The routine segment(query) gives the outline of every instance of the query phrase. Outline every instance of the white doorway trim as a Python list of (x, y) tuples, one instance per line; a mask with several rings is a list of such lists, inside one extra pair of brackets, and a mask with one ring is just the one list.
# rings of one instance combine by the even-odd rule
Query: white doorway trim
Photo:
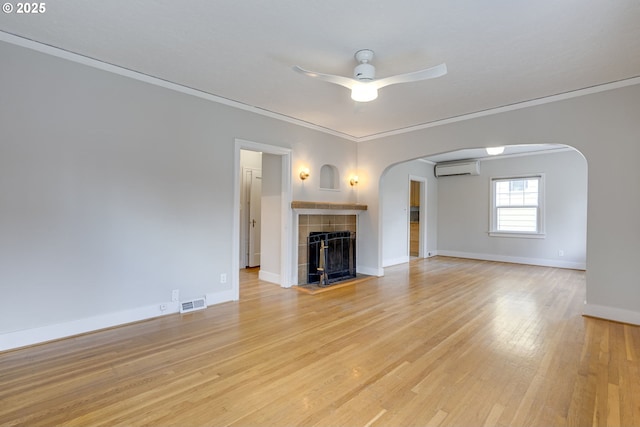
[[(427, 256), (426, 244), (427, 240), (426, 233), (427, 229), (426, 224), (428, 220), (426, 216), (427, 212), (427, 178), (423, 176), (412, 175), (410, 174), (408, 178), (409, 186), (409, 193), (410, 191), (411, 181), (415, 181), (420, 182), (420, 188), (419, 227), (419, 253), (418, 258), (426, 258)], [(408, 212), (407, 219), (407, 223), (409, 223), (410, 207), (410, 193), (409, 195), (408, 205), (407, 212)], [(410, 234), (409, 232), (407, 253), (410, 257)]]
[(292, 274), (292, 241), (291, 237), (292, 215), (291, 207), (292, 195), (292, 150), (287, 148), (249, 141), (236, 138), (234, 150), (234, 188), (232, 246), (232, 283), (233, 300), (239, 300), (239, 259), (238, 255), (240, 246), (240, 175), (241, 171), (240, 160), (240, 150), (257, 151), (282, 156), (282, 175), (281, 179), (282, 187), (281, 210), (282, 214), (280, 226), (282, 237), (281, 241), (280, 256), (281, 263), (280, 268), (280, 286), (285, 287), (290, 287)]

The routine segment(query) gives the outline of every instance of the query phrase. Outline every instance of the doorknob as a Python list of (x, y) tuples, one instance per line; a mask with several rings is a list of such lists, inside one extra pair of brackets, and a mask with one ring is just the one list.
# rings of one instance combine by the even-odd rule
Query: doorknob
[(254, 218), (251, 222), (252, 223), (252, 227), (255, 228), (255, 227), (256, 222)]

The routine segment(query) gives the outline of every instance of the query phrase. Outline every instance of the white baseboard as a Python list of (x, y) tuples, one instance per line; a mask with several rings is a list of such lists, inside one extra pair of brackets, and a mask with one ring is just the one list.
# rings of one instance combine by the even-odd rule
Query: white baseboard
[(406, 263), (410, 261), (410, 257), (408, 256), (404, 256), (396, 258), (385, 260), (383, 261), (382, 266), (383, 268), (395, 265)]
[(89, 317), (68, 322), (12, 332), (0, 335), (0, 351), (8, 350), (72, 336), (107, 328), (120, 325), (179, 312), (179, 302), (167, 302), (167, 310), (161, 311), (158, 304), (138, 308), (124, 311)]
[[(0, 334), (0, 351), (10, 350), (82, 334), (108, 328), (180, 312), (179, 302), (165, 302), (123, 311), (74, 320), (67, 322)], [(212, 305), (233, 300), (233, 291), (229, 290), (218, 293), (207, 294), (207, 305)], [(160, 310), (160, 304), (166, 305), (166, 310)]]
[(277, 284), (281, 284), (281, 279), (280, 274), (270, 272), (262, 270), (260, 270), (259, 273), (259, 278), (260, 280), (268, 282)]
[(356, 269), (357, 273), (359, 273), (364, 275), (380, 277), (384, 276), (384, 269), (382, 268), (376, 268), (358, 265)]
[(210, 293), (206, 294), (207, 307), (208, 306), (231, 301), (237, 301), (238, 299), (232, 289), (214, 293)]
[(640, 312), (623, 309), (618, 308), (585, 303), (583, 314), (587, 316), (599, 318), (618, 322), (636, 325), (640, 325)]
[(462, 258), (511, 263), (532, 265), (581, 270), (586, 270), (586, 264), (584, 263), (547, 259), (520, 257), (488, 254), (471, 253), (455, 251), (442, 250), (438, 250), (438, 255)]

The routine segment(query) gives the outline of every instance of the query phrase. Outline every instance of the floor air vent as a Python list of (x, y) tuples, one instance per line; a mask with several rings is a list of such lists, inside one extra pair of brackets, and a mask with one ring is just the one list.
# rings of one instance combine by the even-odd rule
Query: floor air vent
[(203, 309), (207, 308), (206, 301), (204, 298), (197, 298), (197, 299), (186, 301), (180, 303), (180, 313), (184, 313)]

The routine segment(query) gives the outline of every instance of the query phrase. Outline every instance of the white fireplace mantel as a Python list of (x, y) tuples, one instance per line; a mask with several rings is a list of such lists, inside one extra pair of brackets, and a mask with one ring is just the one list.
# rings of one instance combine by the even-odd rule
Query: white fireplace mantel
[[(294, 247), (298, 247), (299, 237), (299, 215), (355, 215), (357, 219), (363, 213), (367, 211), (367, 206), (353, 203), (337, 203), (319, 202), (291, 201), (291, 207), (293, 211), (292, 235)], [(298, 250), (293, 250), (293, 265), (297, 270), (298, 262)], [(298, 276), (297, 271), (292, 276), (292, 285), (298, 285)], [(358, 225), (356, 221), (356, 230)]]

